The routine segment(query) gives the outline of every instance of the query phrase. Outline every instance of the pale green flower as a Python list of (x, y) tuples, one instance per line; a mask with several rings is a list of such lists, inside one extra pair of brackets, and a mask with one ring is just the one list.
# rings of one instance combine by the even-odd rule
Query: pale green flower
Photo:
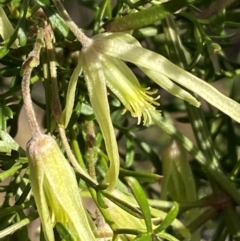
[(150, 109), (155, 111), (154, 105), (159, 105), (156, 101), (158, 98), (151, 97), (150, 95), (155, 93), (155, 91), (150, 91), (141, 87), (136, 77), (135, 76), (125, 63), (118, 59), (110, 56), (104, 55), (94, 49), (94, 44), (95, 40), (90, 40), (89, 38), (88, 46), (83, 48), (80, 59), (81, 66), (82, 66), (89, 93), (91, 103), (97, 120), (102, 131), (110, 163), (109, 169), (105, 177), (104, 182), (109, 184), (108, 190), (113, 190), (118, 177), (119, 169), (119, 157), (117, 144), (111, 119), (107, 95), (107, 91), (106, 86), (108, 86), (112, 91), (121, 101), (124, 105), (126, 110), (129, 110), (132, 116), (138, 118), (138, 123), (140, 123), (142, 116), (145, 124), (151, 122), (151, 117), (148, 110)]

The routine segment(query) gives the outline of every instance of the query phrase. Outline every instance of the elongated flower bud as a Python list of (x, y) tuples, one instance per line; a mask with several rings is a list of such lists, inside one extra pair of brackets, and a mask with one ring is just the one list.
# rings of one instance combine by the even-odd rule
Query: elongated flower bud
[(196, 194), (196, 190), (193, 175), (188, 161), (187, 156), (185, 151), (181, 145), (175, 141), (169, 144), (162, 153), (163, 173), (164, 177), (162, 183), (162, 198), (165, 200), (168, 192), (170, 196), (173, 200), (180, 201), (192, 201), (197, 199)]
[(37, 207), (42, 223), (44, 234), (47, 241), (54, 241), (53, 227), (54, 227), (56, 223), (60, 223), (68, 229), (73, 236), (74, 240), (82, 241), (84, 240), (93, 241), (95, 238), (89, 225), (87, 217), (81, 200), (75, 175), (70, 165), (62, 153), (55, 139), (51, 136), (42, 134), (30, 140), (27, 147), (27, 153), (29, 161), (30, 173), (30, 177), (33, 193)]

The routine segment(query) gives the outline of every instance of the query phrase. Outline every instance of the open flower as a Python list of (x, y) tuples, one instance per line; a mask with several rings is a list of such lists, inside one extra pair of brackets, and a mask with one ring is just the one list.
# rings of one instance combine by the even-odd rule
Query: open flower
[(156, 92), (142, 87), (131, 70), (123, 61), (130, 62), (137, 66), (150, 78), (160, 86), (175, 96), (184, 100), (197, 107), (201, 106), (197, 99), (188, 92), (179, 86), (194, 92), (203, 98), (208, 102), (240, 123), (240, 105), (236, 102), (222, 94), (212, 86), (195, 76), (175, 65), (162, 56), (144, 48), (140, 44), (135, 38), (128, 34), (124, 33), (103, 33), (95, 36), (91, 39), (84, 37), (84, 41), (82, 41), (83, 48), (81, 52), (80, 61), (88, 88), (90, 100), (97, 120), (102, 131), (106, 146), (106, 148), (110, 161), (109, 169), (105, 177), (105, 182), (109, 184), (109, 190), (113, 190), (118, 177), (119, 165), (119, 158), (116, 140), (113, 127), (111, 120), (106, 87), (108, 87), (120, 100), (133, 117), (138, 118), (138, 124), (143, 117), (143, 124), (148, 124), (152, 122), (151, 113), (158, 113), (156, 106), (160, 105), (157, 101), (158, 97), (152, 97)]
[(159, 105), (156, 100), (160, 97), (152, 97), (151, 95), (157, 93), (141, 87), (137, 79), (133, 73), (124, 62), (116, 58), (100, 53), (95, 47), (95, 39), (88, 39), (85, 43), (85, 47), (83, 47), (80, 58), (80, 63), (83, 69), (84, 75), (88, 88), (90, 100), (97, 120), (100, 126), (105, 142), (106, 148), (110, 162), (109, 169), (103, 181), (109, 185), (108, 190), (112, 191), (114, 188), (118, 178), (119, 168), (119, 157), (117, 144), (113, 126), (111, 120), (106, 87), (108, 86), (114, 94), (118, 97), (125, 107), (125, 111), (130, 111), (131, 115), (138, 118), (138, 124), (143, 116), (144, 123), (151, 123), (151, 117), (148, 110), (156, 111), (155, 105)]

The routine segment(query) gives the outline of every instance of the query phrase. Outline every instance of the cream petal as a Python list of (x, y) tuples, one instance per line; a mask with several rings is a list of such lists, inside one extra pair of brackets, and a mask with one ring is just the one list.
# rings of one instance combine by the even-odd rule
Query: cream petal
[(120, 40), (118, 41), (125, 42), (130, 44), (134, 44), (141, 47), (141, 45), (138, 40), (131, 35), (127, 33), (123, 32), (119, 32), (111, 33), (106, 32), (104, 33), (103, 33), (96, 35), (93, 37), (93, 41), (102, 41), (103, 39), (107, 39), (112, 40), (110, 39), (116, 40)]
[(109, 184), (108, 189), (110, 192), (115, 188), (116, 182), (118, 179), (120, 161), (119, 160), (118, 148), (111, 119), (107, 96), (106, 84), (105, 82), (106, 78), (104, 74), (103, 69), (101, 65), (100, 55), (90, 48), (82, 52), (81, 61), (83, 68), (84, 76), (86, 81), (90, 99), (93, 110), (96, 118), (100, 126), (103, 136), (108, 156), (110, 161), (110, 165), (105, 177), (104, 182)]
[(133, 63), (138, 66), (153, 70), (163, 74), (177, 83), (189, 90), (192, 91), (200, 96), (208, 102), (229, 116), (236, 121), (240, 123), (240, 104), (224, 95), (212, 86), (206, 82), (184, 70), (175, 65), (168, 60), (164, 57), (156, 53), (133, 44), (129, 44), (125, 42), (118, 39), (107, 39), (102, 38), (102, 40), (99, 39), (93, 43), (95, 49), (104, 54), (121, 59), (125, 61)]
[(200, 102), (193, 96), (182, 88), (177, 85), (172, 81), (164, 75), (158, 72), (148, 69), (141, 67), (139, 67), (147, 76), (164, 89), (168, 92), (177, 97), (184, 100), (197, 107), (201, 106), (200, 105)]
[(40, 218), (42, 223), (44, 234), (48, 241), (55, 241), (54, 237), (53, 228), (54, 224), (53, 224), (46, 197), (43, 186), (44, 172), (41, 162), (35, 162), (37, 163), (29, 162), (30, 174), (30, 178), (31, 182), (32, 190), (36, 204)]

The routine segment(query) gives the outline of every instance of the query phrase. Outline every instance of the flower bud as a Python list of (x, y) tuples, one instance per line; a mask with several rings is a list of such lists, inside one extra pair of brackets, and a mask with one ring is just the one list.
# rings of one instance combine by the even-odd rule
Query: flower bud
[(166, 200), (167, 194), (175, 201), (182, 202), (187, 201), (191, 201), (196, 200), (196, 189), (193, 175), (188, 161), (187, 156), (185, 151), (181, 145), (175, 141), (169, 144), (162, 153), (163, 174), (162, 187), (162, 198)]
[(27, 146), (27, 153), (29, 161), (30, 173), (30, 178), (34, 197), (42, 224), (46, 241), (54, 241), (53, 227), (58, 223), (64, 225), (70, 232), (73, 236), (75, 240), (83, 241), (84, 240), (93, 241), (95, 238), (89, 225), (87, 217), (81, 199), (75, 175), (70, 165), (62, 153), (55, 139), (51, 136), (43, 134), (30, 140)]

